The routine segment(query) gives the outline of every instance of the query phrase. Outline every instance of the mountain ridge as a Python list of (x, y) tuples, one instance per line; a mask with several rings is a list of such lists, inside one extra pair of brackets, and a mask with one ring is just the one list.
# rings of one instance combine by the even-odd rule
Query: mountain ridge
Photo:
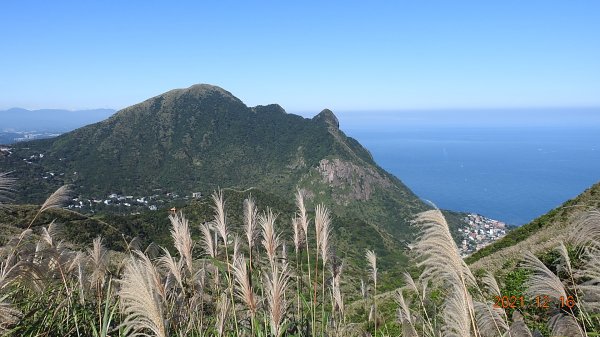
[[(272, 104), (249, 107), (228, 91), (212, 85), (200, 84), (183, 89), (175, 89), (120, 110), (107, 119), (75, 130), (52, 139), (17, 144), (13, 148), (13, 154), (0, 161), (0, 170), (19, 171), (22, 193), (27, 202), (39, 201), (59, 184), (70, 183), (79, 195), (100, 196), (116, 192), (127, 194), (147, 194), (157, 189), (185, 194), (197, 191), (209, 192), (219, 187), (233, 187), (241, 189), (256, 185), (285, 198), (292, 198), (296, 188), (303, 189), (312, 202), (329, 204), (334, 212), (364, 220), (391, 234), (398, 239), (409, 238), (413, 230), (408, 226), (414, 214), (427, 208), (402, 182), (375, 163), (369, 151), (339, 129), (339, 121), (331, 110), (325, 109), (311, 119), (287, 113), (280, 105)], [(59, 173), (53, 182), (41, 179), (45, 172)]]

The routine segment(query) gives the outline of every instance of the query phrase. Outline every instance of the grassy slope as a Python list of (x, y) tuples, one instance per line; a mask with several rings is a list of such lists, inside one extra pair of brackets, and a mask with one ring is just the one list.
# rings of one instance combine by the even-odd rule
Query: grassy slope
[[(45, 226), (53, 220), (62, 225), (63, 230), (62, 237), (70, 243), (80, 248), (89, 247), (96, 236), (102, 236), (109, 248), (119, 251), (125, 250), (125, 241), (137, 236), (141, 239), (143, 248), (152, 242), (168, 248), (175, 253), (171, 245), (169, 213), (166, 209), (134, 215), (125, 215), (105, 214), (88, 216), (61, 209), (54, 209), (42, 214), (32, 228), (39, 233), (39, 226)], [(399, 276), (407, 262), (403, 252), (402, 245), (387, 233), (379, 233), (369, 224), (359, 219), (333, 216), (333, 252), (344, 264), (344, 272), (351, 276), (345, 287), (352, 294), (358, 294), (361, 276), (366, 277), (366, 264), (364, 257), (365, 249), (374, 249), (381, 258), (379, 262), (381, 270), (381, 290), (393, 289), (401, 284)], [(294, 253), (291, 219), (295, 211), (293, 201), (284, 200), (275, 195), (254, 189), (243, 193), (225, 190), (226, 209), (231, 230), (244, 238), (241, 226), (243, 218), (242, 203), (250, 194), (255, 198), (258, 208), (262, 211), (269, 207), (278, 215), (276, 229), (281, 232), (289, 254)], [(0, 246), (5, 243), (8, 237), (18, 233), (27, 226), (37, 211), (37, 207), (30, 205), (18, 205), (0, 210), (0, 226), (3, 234), (0, 238)], [(197, 243), (200, 235), (198, 224), (211, 220), (213, 215), (212, 203), (208, 197), (179, 208), (190, 220), (192, 233)], [(195, 246), (195, 254), (200, 257), (201, 247)], [(315, 206), (311, 203), (306, 205), (311, 209)]]
[(465, 260), (476, 269), (481, 268), (496, 271), (504, 267), (519, 258), (527, 249), (535, 253), (542, 252), (555, 245), (558, 241), (566, 239), (571, 227), (570, 219), (579, 212), (600, 207), (600, 183), (597, 183), (575, 198), (567, 201), (555, 209), (527, 224), (513, 230), (500, 240), (480, 250)]

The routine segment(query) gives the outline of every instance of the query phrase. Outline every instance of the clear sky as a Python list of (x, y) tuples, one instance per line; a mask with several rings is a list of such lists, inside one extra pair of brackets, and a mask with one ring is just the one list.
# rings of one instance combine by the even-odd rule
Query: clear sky
[(122, 108), (168, 90), (203, 82), (218, 85), (230, 91), (249, 105), (279, 103), (290, 112), (318, 111), (325, 107), (335, 110), (379, 110), (394, 109), (600, 106), (600, 1), (531, 0), (471, 1), (344, 1), (336, 2), (314, 1), (113, 1), (24, 1), (1, 1), (0, 10), (0, 110), (16, 106), (28, 108)]

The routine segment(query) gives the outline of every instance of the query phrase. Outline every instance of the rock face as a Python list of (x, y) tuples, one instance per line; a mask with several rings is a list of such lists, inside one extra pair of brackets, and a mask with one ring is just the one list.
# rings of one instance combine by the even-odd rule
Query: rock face
[(327, 184), (336, 191), (341, 190), (347, 191), (344, 193), (334, 193), (334, 199), (338, 204), (343, 202), (347, 204), (351, 200), (370, 200), (375, 188), (391, 188), (393, 184), (389, 178), (383, 176), (371, 167), (360, 166), (348, 161), (336, 158), (334, 159), (322, 159), (319, 163), (318, 171), (323, 178), (323, 182)]

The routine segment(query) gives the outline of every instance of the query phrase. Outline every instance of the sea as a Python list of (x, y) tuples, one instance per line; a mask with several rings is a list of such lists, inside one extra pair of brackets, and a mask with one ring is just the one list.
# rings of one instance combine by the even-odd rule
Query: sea
[(576, 196), (600, 180), (600, 109), (593, 108), (543, 109), (401, 111), (356, 111), (337, 114), (342, 130), (366, 147), (379, 165), (396, 176), (421, 198), (427, 200), (444, 209), (476, 213), (514, 225), (525, 224)]

